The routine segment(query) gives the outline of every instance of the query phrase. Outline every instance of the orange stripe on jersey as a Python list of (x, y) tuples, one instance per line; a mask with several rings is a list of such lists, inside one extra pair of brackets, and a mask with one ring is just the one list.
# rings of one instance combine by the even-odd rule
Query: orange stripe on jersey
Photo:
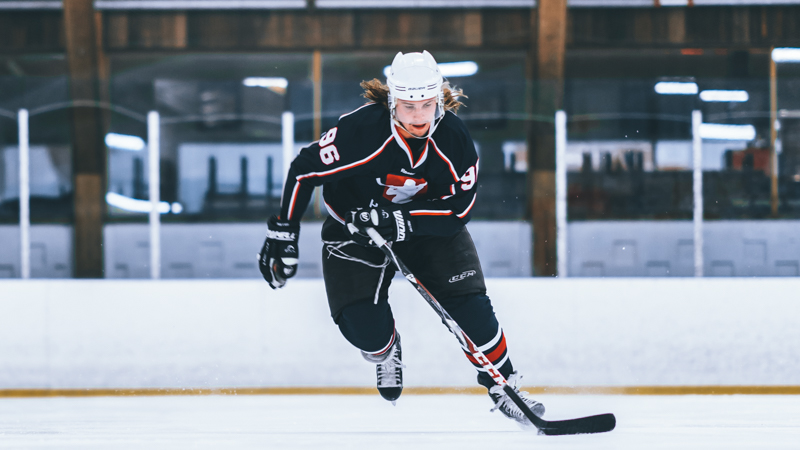
[(293, 213), (296, 201), (297, 193), (298, 193), (298, 189), (300, 186), (299, 182), (294, 187), (291, 196), (286, 220), (291, 220), (293, 217)]
[(426, 158), (428, 151), (429, 142), (427, 140), (425, 144), (425, 145), (422, 152), (421, 152), (420, 156), (413, 166), (415, 168), (420, 165), (422, 161)]
[(323, 202), (330, 214), (338, 221), (343, 224), (345, 223), (345, 220), (328, 204), (323, 199)]
[(411, 161), (412, 168), (416, 168), (420, 164), (424, 157), (427, 153), (428, 146), (430, 141), (430, 137), (426, 142), (422, 152), (420, 153), (420, 157), (415, 162), (413, 158), (413, 153), (411, 152), (411, 148), (402, 133), (397, 132), (403, 142), (405, 146), (404, 150), (405, 150), (409, 157), (410, 163)]
[(501, 341), (494, 351), (493, 351), (485, 356), (494, 363), (501, 357), (506, 350), (507, 346), (506, 345), (506, 340), (503, 334)]
[(451, 185), (450, 188), (450, 193), (442, 196), (439, 198), (443, 200), (452, 197), (454, 194), (455, 196), (455, 185)]
[(405, 149), (407, 149), (407, 152), (409, 156), (410, 161), (413, 168), (414, 164), (413, 155), (410, 150), (411, 148), (405, 138), (402, 134), (403, 133), (398, 133), (398, 134), (403, 142)]
[(392, 348), (393, 345), (395, 341), (397, 333), (395, 328), (388, 344), (383, 348), (377, 351), (373, 352), (363, 352), (372, 355), (380, 355), (385, 353)]
[(383, 144), (378, 150), (366, 158), (330, 171), (318, 172), (314, 172), (296, 176), (297, 181), (307, 178), (327, 176), (365, 164), (379, 155), (394, 138), (392, 135)]
[(460, 214), (457, 215), (457, 217), (462, 218), (466, 216), (470, 211), (474, 205), (474, 204), (476, 200), (476, 195), (475, 193), (471, 202), (465, 211), (464, 211)]
[(421, 216), (425, 215), (434, 216), (445, 215), (449, 215), (454, 214), (449, 210), (418, 210), (416, 211), (411, 211), (408, 213), (412, 216)]
[[(492, 364), (496, 364), (507, 350), (506, 340), (504, 334), (503, 334), (499, 343), (496, 347), (491, 353), (485, 354), (487, 358)], [(464, 350), (465, 355), (469, 361), (477, 365), (481, 365), (471, 354)]]
[(461, 181), (455, 170), (454, 166), (450, 160), (443, 154), (436, 144), (434, 140), (431, 138), (429, 139), (438, 155), (446, 162), (453, 177), (456, 182)]

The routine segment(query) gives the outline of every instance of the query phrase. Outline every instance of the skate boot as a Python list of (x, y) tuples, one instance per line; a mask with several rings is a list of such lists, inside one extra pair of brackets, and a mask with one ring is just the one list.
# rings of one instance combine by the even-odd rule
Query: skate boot
[(381, 396), (385, 399), (389, 401), (394, 405), (401, 394), (403, 389), (402, 376), (402, 370), (405, 366), (402, 363), (402, 357), (399, 333), (396, 333), (396, 339), (390, 350), (379, 356), (369, 354), (362, 351), (362, 356), (368, 361), (376, 364), (377, 388)]
[[(496, 404), (490, 411), (500, 410), (506, 417), (516, 421), (522, 428), (533, 427), (533, 425), (530, 421), (508, 395), (506, 394), (501, 386), (496, 385), (489, 389), (489, 395)], [(528, 393), (519, 391), (517, 387), (522, 377), (515, 371), (508, 377), (507, 382), (520, 396), (536, 416), (542, 417), (545, 411), (544, 405), (534, 400), (525, 397)]]

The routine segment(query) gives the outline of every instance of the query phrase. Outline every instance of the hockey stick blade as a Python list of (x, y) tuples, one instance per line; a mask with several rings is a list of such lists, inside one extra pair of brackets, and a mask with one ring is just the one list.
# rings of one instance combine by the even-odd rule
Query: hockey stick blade
[(547, 421), (536, 416), (513, 388), (507, 384), (506, 380), (460, 328), (432, 295), (396, 255), (382, 236), (372, 228), (367, 228), (367, 232), (373, 241), (396, 266), (417, 291), (436, 312), (448, 328), (456, 337), (463, 346), (469, 347), (473, 354), (490, 373), (494, 372), (493, 377), (498, 385), (502, 385), (504, 390), (527, 418), (538, 430), (539, 434), (550, 435), (565, 435), (599, 433), (611, 431), (615, 428), (616, 422), (614, 414), (604, 414), (567, 420), (553, 421)]
[(615, 416), (610, 413), (566, 420), (554, 421), (544, 421), (539, 428), (540, 433), (546, 435), (562, 435), (585, 434), (609, 432), (615, 428), (616, 422)]
[(508, 385), (503, 387), (506, 393), (538, 430), (539, 434), (550, 435), (567, 435), (600, 433), (612, 431), (615, 427), (616, 423), (615, 415), (609, 413), (573, 419), (554, 421), (550, 421), (542, 419), (535, 415), (525, 403), (516, 391)]

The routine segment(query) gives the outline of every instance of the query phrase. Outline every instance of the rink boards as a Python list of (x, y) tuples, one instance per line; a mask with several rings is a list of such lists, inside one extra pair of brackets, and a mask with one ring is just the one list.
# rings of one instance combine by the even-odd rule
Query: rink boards
[[(191, 393), (227, 392), (252, 393), (362, 393), (374, 385), (374, 371), (340, 335), (329, 314), (321, 280), (292, 280), (284, 290), (273, 291), (262, 281), (218, 280), (167, 281), (11, 280), (0, 282), (0, 395), (90, 389), (86, 393), (142, 392)], [(721, 279), (488, 279), (489, 293), (507, 337), (510, 354), (516, 368), (526, 376), (522, 384), (549, 392), (654, 393), (797, 393), (800, 385), (800, 359), (797, 355), (800, 280), (793, 278)], [(390, 298), (403, 341), (406, 385), (412, 393), (449, 392), (475, 386), (475, 373), (456, 343), (424, 301), (401, 279), (394, 279)]]

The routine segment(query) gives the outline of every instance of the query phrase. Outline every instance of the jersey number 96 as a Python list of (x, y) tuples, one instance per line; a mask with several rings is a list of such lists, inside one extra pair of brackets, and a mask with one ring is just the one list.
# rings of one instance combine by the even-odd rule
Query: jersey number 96
[(335, 139), (337, 131), (337, 127), (334, 127), (327, 132), (319, 141), (320, 151), (320, 156), (321, 160), (325, 165), (329, 165), (341, 158), (335, 145), (330, 145)]
[(474, 185), (477, 179), (476, 166), (471, 166), (461, 178), (461, 190), (467, 191), (471, 189)]

